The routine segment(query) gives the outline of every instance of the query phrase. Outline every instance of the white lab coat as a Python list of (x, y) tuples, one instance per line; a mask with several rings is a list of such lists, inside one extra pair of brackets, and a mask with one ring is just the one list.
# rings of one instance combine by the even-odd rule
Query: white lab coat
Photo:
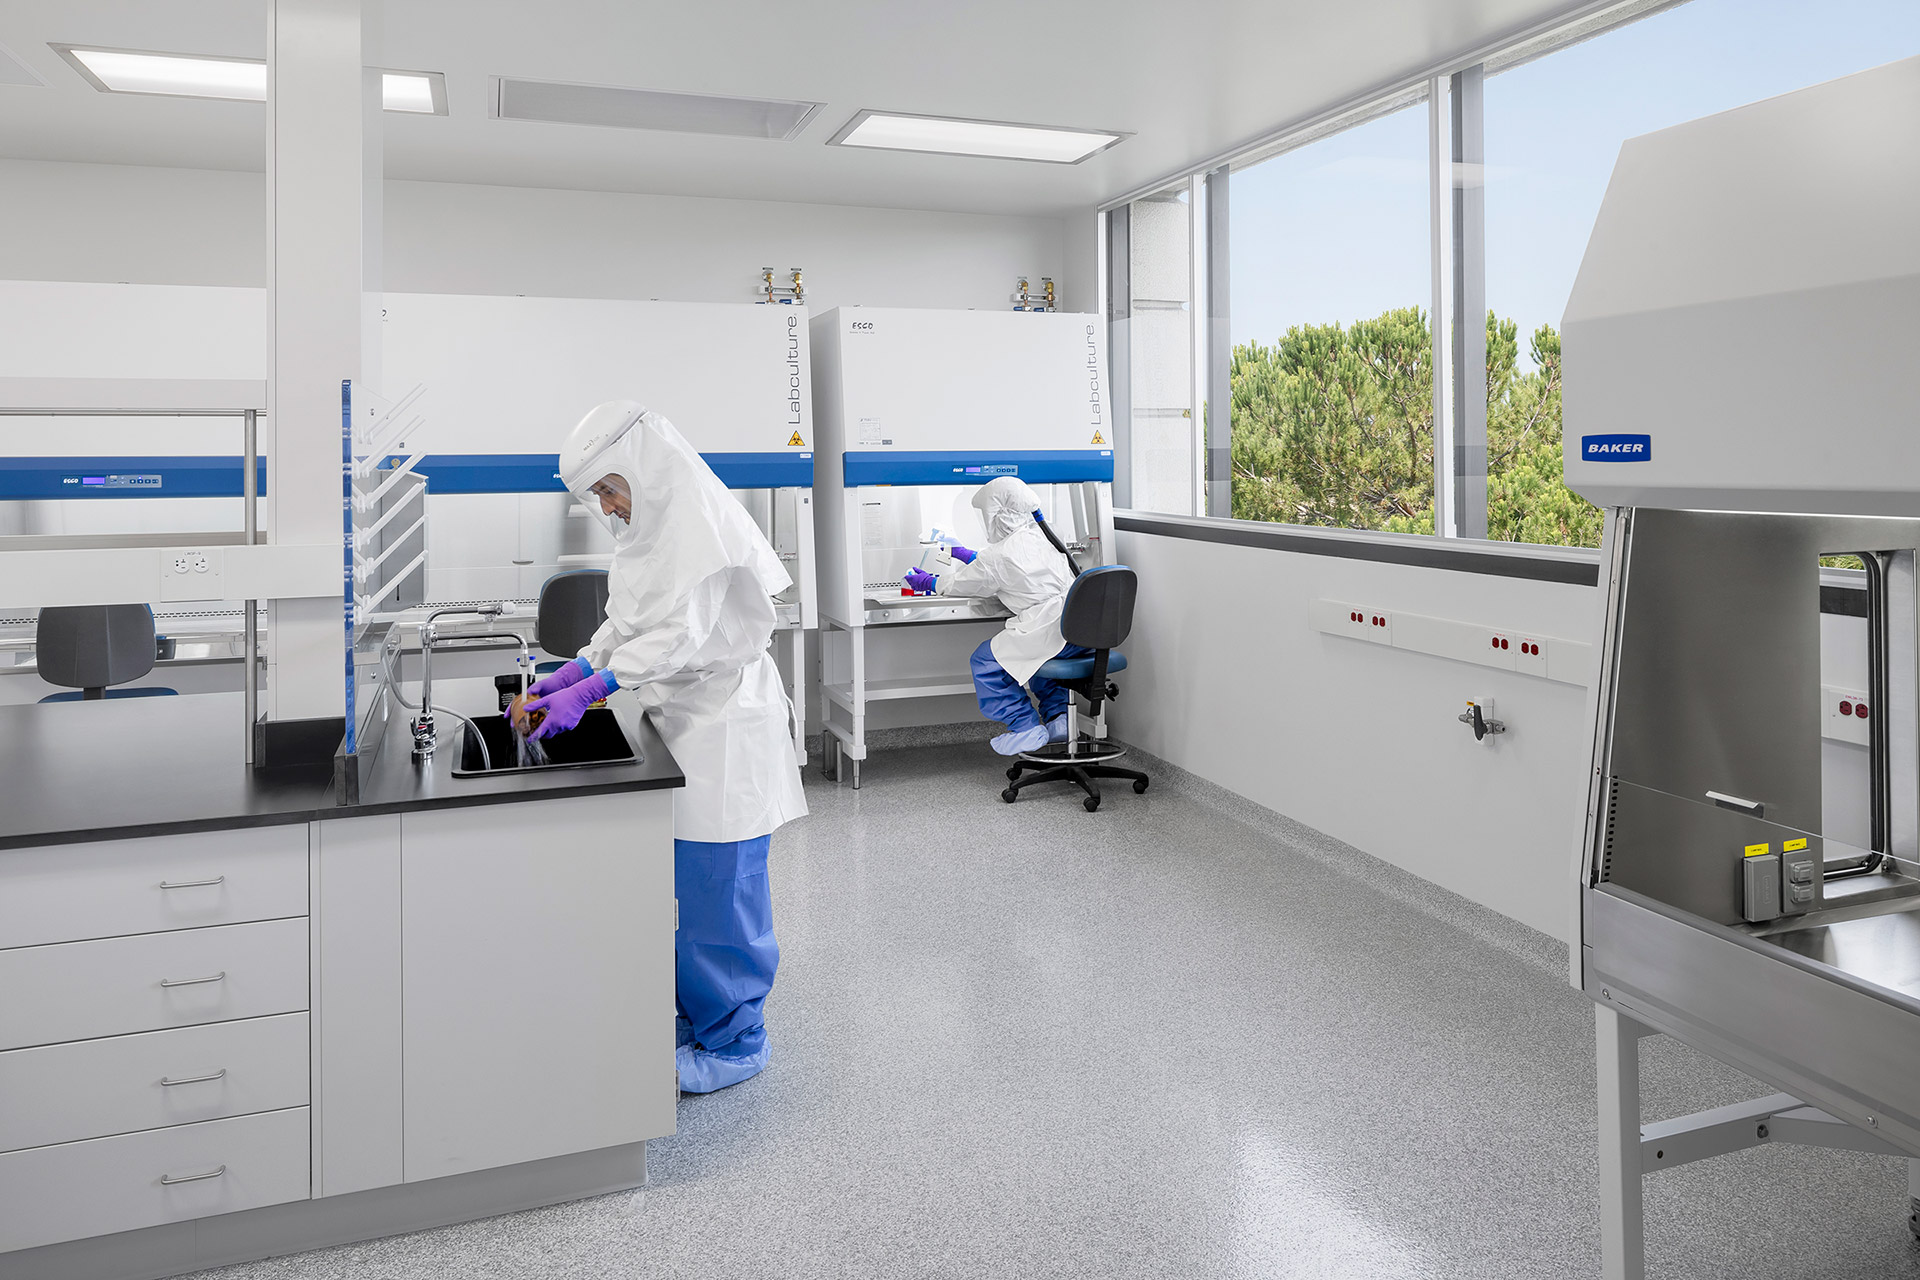
[(626, 477), (633, 493), (631, 523), (617, 531), (606, 620), (580, 655), (596, 669), (608, 668), (648, 713), (688, 780), (673, 800), (677, 839), (727, 843), (766, 835), (807, 811), (791, 741), (791, 706), (768, 648), (775, 619), (771, 598), (792, 581), (751, 519), (668, 420), (647, 412), (594, 463), (595, 471)]
[(1022, 685), (1026, 685), (1044, 662), (1056, 656), (1066, 643), (1058, 623), (1073, 575), (1066, 557), (1050, 543), (1032, 516), (1038, 499), (1027, 485), (1010, 477), (989, 482), (974, 501), (982, 509), (991, 543), (978, 552), (973, 562), (938, 576), (935, 594), (974, 597), (996, 597), (1015, 614), (989, 644), (996, 661)]

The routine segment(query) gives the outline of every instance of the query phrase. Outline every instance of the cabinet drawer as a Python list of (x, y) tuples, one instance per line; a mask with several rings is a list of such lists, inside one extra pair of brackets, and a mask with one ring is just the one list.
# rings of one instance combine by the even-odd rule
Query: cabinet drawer
[(0, 951), (0, 1050), (305, 1010), (308, 1000), (308, 923), (305, 917)]
[(0, 1054), (0, 1141), (1, 1152), (296, 1107), (308, 1103), (309, 1066), (307, 1014), (299, 1013), (17, 1050)]
[(301, 915), (308, 911), (308, 840), (306, 824), (288, 825), (0, 852), (0, 949)]
[(101, 1235), (308, 1198), (310, 1193), (309, 1110), (300, 1108), (0, 1154), (0, 1252)]

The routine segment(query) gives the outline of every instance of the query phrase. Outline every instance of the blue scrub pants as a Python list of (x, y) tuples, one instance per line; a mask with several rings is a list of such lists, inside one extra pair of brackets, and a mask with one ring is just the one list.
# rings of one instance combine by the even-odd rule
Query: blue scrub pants
[(731, 1057), (756, 1053), (764, 1044), (763, 1003), (774, 982), (780, 954), (774, 935), (768, 864), (771, 835), (735, 842), (675, 841), (675, 891), (679, 906), (679, 922), (675, 937), (678, 1011), (690, 1022), (695, 1043), (706, 1050), (725, 1050)]
[[(1066, 712), (1071, 691), (1056, 682), (1036, 675), (1025, 690), (995, 658), (989, 641), (981, 644), (970, 656), (970, 666), (980, 706), (986, 717), (1004, 723), (1010, 732), (1020, 732), (1050, 721)], [(1082, 646), (1067, 644), (1054, 656), (1064, 658), (1083, 656), (1094, 651)], [(1038, 715), (1028, 697), (1028, 689), (1039, 704)]]

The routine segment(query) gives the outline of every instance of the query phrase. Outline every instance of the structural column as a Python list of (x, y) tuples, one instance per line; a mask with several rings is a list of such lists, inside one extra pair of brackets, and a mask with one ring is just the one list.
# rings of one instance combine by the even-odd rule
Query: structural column
[[(342, 532), (341, 386), (344, 380), (369, 391), (378, 373), (378, 303), (381, 231), (381, 108), (378, 45), (380, 0), (270, 0), (268, 8), (268, 276), (272, 339), (268, 426), (270, 541), (277, 543), (338, 543)], [(266, 719), (290, 720), (337, 716), (344, 712), (344, 623), (338, 598), (271, 601)]]

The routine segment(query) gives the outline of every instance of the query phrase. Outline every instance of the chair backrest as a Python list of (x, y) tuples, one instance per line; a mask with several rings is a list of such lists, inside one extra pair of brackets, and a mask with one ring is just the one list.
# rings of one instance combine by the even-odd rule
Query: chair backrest
[(1137, 576), (1131, 568), (1123, 565), (1107, 565), (1086, 570), (1077, 577), (1068, 591), (1060, 621), (1063, 637), (1069, 643), (1095, 649), (1111, 649), (1124, 642), (1130, 632), (1137, 587)]
[(138, 679), (152, 670), (157, 655), (152, 610), (145, 604), (45, 607), (39, 613), (34, 651), (40, 677), (48, 683), (66, 688), (97, 689)]
[(578, 570), (553, 575), (543, 586), (539, 599), (535, 637), (540, 648), (558, 657), (571, 658), (584, 647), (605, 620), (608, 597), (607, 572), (599, 570)]

